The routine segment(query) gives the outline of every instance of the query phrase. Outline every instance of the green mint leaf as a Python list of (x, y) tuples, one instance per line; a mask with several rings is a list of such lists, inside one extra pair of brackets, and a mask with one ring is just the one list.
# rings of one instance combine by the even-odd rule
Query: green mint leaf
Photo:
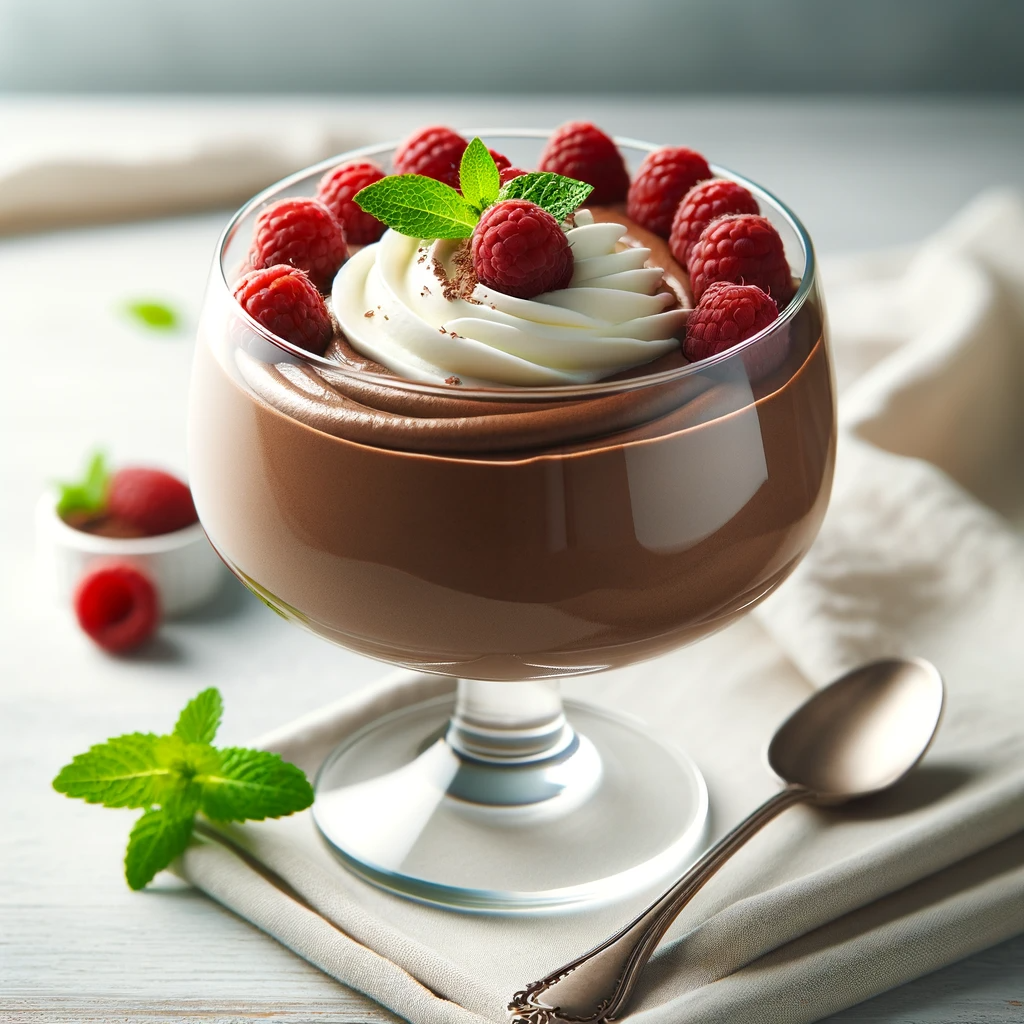
[(125, 876), (131, 888), (140, 889), (184, 851), (191, 835), (195, 813), (201, 809), (213, 820), (236, 821), (284, 816), (306, 808), (313, 802), (313, 791), (303, 771), (274, 754), (241, 748), (218, 750), (210, 745), (220, 723), (223, 708), (219, 690), (209, 687), (190, 701), (182, 711), (172, 734), (134, 733), (115, 737), (74, 758), (53, 780), (54, 789), (66, 795), (113, 807), (141, 807), (147, 810), (132, 829), (125, 857)]
[(186, 848), (192, 833), (193, 819), (191, 814), (181, 816), (168, 809), (154, 809), (146, 812), (136, 823), (131, 832), (125, 856), (125, 877), (132, 890), (140, 890), (150, 882), (157, 872), (169, 866)]
[(506, 183), (499, 192), (499, 201), (510, 199), (522, 199), (540, 206), (561, 222), (568, 218), (586, 199), (593, 190), (592, 186), (584, 182), (550, 172), (537, 172), (519, 176)]
[(313, 790), (301, 769), (285, 761), (278, 754), (234, 747), (219, 750), (221, 763), (219, 771), (196, 777), (202, 788), (201, 809), (209, 818), (220, 821), (261, 820), (265, 818), (285, 816), (308, 807), (313, 801)]
[(463, 197), (476, 211), (481, 212), (498, 198), (500, 187), (500, 175), (494, 160), (487, 148), (479, 138), (475, 137), (464, 151), (460, 165), (460, 185)]
[(104, 453), (98, 450), (91, 457), (84, 476), (80, 481), (59, 484), (60, 492), (56, 510), (59, 515), (63, 517), (75, 512), (94, 514), (102, 512), (105, 507), (111, 474), (107, 465)]
[(399, 175), (384, 178), (366, 187), (355, 195), (354, 200), (362, 209), (398, 232), (416, 238), (464, 238), (470, 236), (480, 214), (453, 188), (434, 179), (419, 175)]
[(163, 303), (152, 300), (136, 300), (125, 303), (124, 311), (139, 324), (149, 329), (159, 331), (173, 331), (179, 328), (181, 319), (174, 309)]
[(223, 712), (223, 703), (219, 691), (212, 687), (201, 692), (186, 705), (179, 717), (174, 729), (174, 734), (189, 743), (204, 744), (211, 744), (218, 730)]
[(62, 769), (53, 781), (54, 789), (68, 796), (111, 807), (147, 807), (163, 802), (177, 785), (177, 774), (172, 765), (173, 757), (161, 742), (162, 738), (150, 733), (132, 733), (113, 738), (76, 757)]

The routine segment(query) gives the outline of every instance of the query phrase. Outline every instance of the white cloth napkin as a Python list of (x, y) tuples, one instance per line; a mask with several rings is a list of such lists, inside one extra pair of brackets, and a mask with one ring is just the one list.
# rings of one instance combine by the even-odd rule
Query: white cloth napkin
[[(683, 913), (642, 979), (630, 1018), (645, 1024), (813, 1021), (1024, 930), (1024, 538), (1016, 528), (1024, 508), (1024, 206), (1011, 194), (983, 196), (918, 251), (859, 257), (830, 265), (825, 280), (843, 395), (840, 452), (832, 503), (818, 541), (795, 574), (758, 612), (697, 646), (647, 664), (568, 684), (570, 692), (645, 716), (696, 756), (709, 781), (715, 833), (723, 832), (773, 790), (761, 754), (776, 725), (811, 689), (862, 660), (895, 653), (921, 654), (938, 664), (950, 687), (945, 723), (924, 764), (897, 790), (839, 811), (794, 808), (764, 830), (715, 877)], [(184, 856), (180, 870), (196, 885), (325, 971), (415, 1023), (500, 1020), (511, 993), (603, 938), (647, 900), (649, 893), (600, 909), (543, 917), (501, 918), (448, 913), (404, 901), (368, 887), (341, 869), (320, 844), (308, 815), (208, 834)], [(265, 737), (262, 742), (313, 772), (334, 742), (380, 712), (451, 690), (445, 679), (398, 672), (359, 695)]]
[(5, 142), (0, 152), (0, 234), (77, 224), (164, 216), (210, 208), (233, 208), (268, 185), (294, 171), (356, 146), (389, 138), (395, 131), (396, 116), (375, 116), (344, 104), (333, 115), (304, 103), (268, 98), (258, 104), (218, 101), (136, 101), (124, 98), (83, 105), (68, 100), (0, 105), (0, 131)]

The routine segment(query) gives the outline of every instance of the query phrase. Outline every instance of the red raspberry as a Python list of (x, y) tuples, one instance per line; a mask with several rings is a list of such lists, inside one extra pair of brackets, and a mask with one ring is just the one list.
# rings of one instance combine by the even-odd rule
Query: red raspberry
[(539, 171), (551, 172), (581, 180), (593, 186), (593, 191), (588, 198), (588, 204), (606, 205), (622, 201), (629, 187), (629, 178), (623, 158), (613, 140), (591, 123), (581, 122), (569, 122), (556, 129), (542, 152), (538, 166)]
[(130, 564), (107, 564), (91, 572), (80, 581), (74, 596), (74, 607), (77, 619), (84, 632), (99, 645), (110, 652), (120, 652), (139, 646), (153, 634), (159, 622), (160, 613), (157, 593), (151, 581)]
[(503, 186), (515, 178), (530, 173), (520, 168), (509, 165), (509, 167), (500, 169), (499, 175), (500, 179), (500, 185)]
[(247, 313), (273, 333), (291, 343), (316, 354), (322, 354), (333, 333), (333, 325), (323, 298), (310, 281), (305, 272), (286, 265), (279, 265), (269, 268), (252, 271), (242, 277), (234, 289), (234, 296)]
[(669, 238), (673, 217), (680, 200), (697, 182), (711, 177), (711, 169), (702, 155), (684, 147), (666, 147), (648, 154), (643, 160), (629, 189), (627, 201), (627, 213), (634, 221), (664, 238)]
[(708, 286), (696, 307), (689, 316), (683, 350), (687, 359), (695, 361), (707, 358), (727, 349), (759, 332), (777, 319), (779, 311), (775, 301), (756, 285), (715, 282)]
[(698, 302), (708, 285), (716, 281), (755, 285), (771, 295), (781, 309), (793, 294), (792, 277), (781, 239), (773, 225), (764, 217), (753, 215), (731, 215), (716, 219), (705, 227), (692, 251), (688, 267), (694, 297)]
[(537, 205), (524, 200), (513, 199), (496, 203), (485, 210), (473, 232), (471, 249), (476, 275), (481, 284), (514, 297), (530, 298), (545, 292), (567, 287), (572, 277), (574, 264), (573, 255), (567, 239), (555, 218)]
[(385, 225), (361, 209), (354, 201), (354, 196), (362, 189), (386, 176), (384, 171), (373, 162), (363, 161), (343, 165), (325, 174), (319, 183), (317, 197), (331, 212), (342, 226), (345, 239), (348, 243), (362, 245), (377, 241), (385, 230)]
[(113, 475), (107, 497), (107, 509), (110, 514), (142, 531), (144, 536), (154, 536), (182, 529), (198, 521), (189, 487), (173, 475), (156, 469), (142, 468), (123, 468)]
[(417, 131), (402, 142), (395, 151), (393, 163), (396, 174), (419, 174), (434, 178), (457, 189), (459, 185), (459, 168), (462, 156), (468, 144), (466, 140), (451, 129), (443, 126), (432, 126)]
[(511, 161), (504, 155), (492, 149), (488, 149), (488, 151), (494, 161), (496, 166), (500, 172), (510, 167), (511, 167)]
[(342, 226), (322, 202), (308, 198), (291, 198), (278, 201), (265, 208), (257, 218), (249, 258), (250, 265), (257, 270), (281, 264), (287, 264), (307, 272), (314, 285), (322, 291), (329, 290), (334, 277), (348, 255)]
[(747, 189), (735, 182), (721, 179), (711, 179), (697, 184), (687, 192), (677, 209), (672, 224), (669, 242), (672, 254), (683, 267), (687, 266), (692, 250), (704, 228), (713, 220), (728, 214), (759, 214), (759, 209), (756, 199)]

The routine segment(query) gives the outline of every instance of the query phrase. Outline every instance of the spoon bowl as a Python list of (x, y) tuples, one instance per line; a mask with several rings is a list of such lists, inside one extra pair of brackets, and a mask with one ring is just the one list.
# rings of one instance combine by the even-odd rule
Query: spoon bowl
[(944, 689), (941, 677), (933, 665), (921, 659), (892, 659), (880, 660), (854, 669), (808, 699), (778, 728), (766, 752), (770, 768), (783, 782), (809, 790), (815, 803), (832, 805), (876, 793), (893, 785), (922, 759), (934, 736), (944, 707)]

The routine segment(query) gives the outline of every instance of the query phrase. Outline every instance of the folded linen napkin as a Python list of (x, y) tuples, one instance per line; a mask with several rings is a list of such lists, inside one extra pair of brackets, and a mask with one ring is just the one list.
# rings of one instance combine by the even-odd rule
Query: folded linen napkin
[[(792, 579), (754, 614), (715, 637), (652, 663), (566, 684), (571, 693), (642, 715), (694, 754), (709, 780), (715, 833), (723, 832), (773, 790), (761, 754), (777, 723), (816, 686), (862, 660), (894, 653), (920, 653), (938, 664), (950, 687), (945, 723), (924, 764), (897, 790), (838, 811), (795, 808), (771, 824), (722, 869), (681, 915), (641, 982), (630, 1017), (640, 1022), (812, 1021), (1024, 930), (1024, 630), (1024, 538), (1016, 529), (1024, 503), (1024, 207), (1013, 195), (991, 193), (915, 252), (865, 256), (832, 264), (825, 277), (843, 396), (839, 461), (833, 498), (820, 537)], [(181, 872), (196, 885), (324, 970), (415, 1023), (500, 1020), (512, 992), (593, 944), (633, 914), (652, 893), (595, 909), (550, 916), (490, 917), (446, 913), (378, 892), (342, 870), (325, 851), (308, 816), (206, 833), (183, 857)], [(263, 738), (263, 743), (313, 772), (336, 741), (382, 711), (450, 691), (448, 680), (399, 671), (367, 691)]]

